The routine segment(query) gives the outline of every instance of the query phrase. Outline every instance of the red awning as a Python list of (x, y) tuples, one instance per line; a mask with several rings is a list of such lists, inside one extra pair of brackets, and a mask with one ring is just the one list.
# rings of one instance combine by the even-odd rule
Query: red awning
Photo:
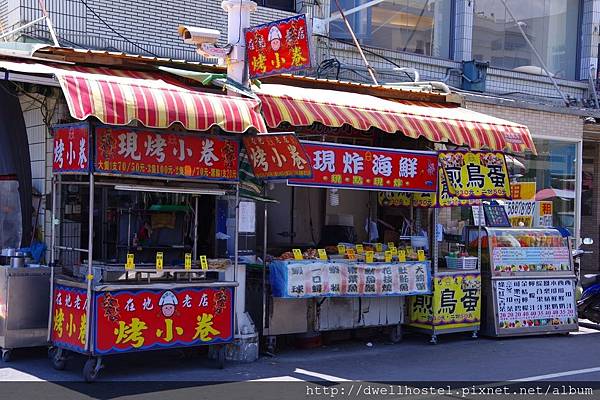
[(50, 74), (57, 78), (63, 90), (72, 117), (79, 120), (94, 116), (104, 123), (114, 125), (125, 125), (135, 120), (150, 128), (167, 128), (176, 123), (181, 123), (187, 130), (202, 131), (218, 126), (228, 132), (241, 133), (253, 128), (260, 132), (266, 132), (267, 128), (260, 113), (260, 103), (255, 100), (197, 91), (183, 85), (168, 75), (161, 73), (111, 69), (102, 67), (96, 68), (69, 66), (52, 66), (45, 64), (23, 63), (0, 61), (0, 68), (10, 71), (35, 74)]
[(422, 136), (433, 142), (447, 142), (467, 146), (471, 149), (487, 148), (492, 150), (516, 152), (530, 151), (535, 153), (535, 147), (529, 131), (526, 126), (490, 116), (453, 105), (402, 101), (391, 101), (368, 95), (330, 90), (304, 88), (274, 84), (264, 84), (256, 90), (262, 102), (262, 109), (267, 125), (273, 129), (286, 122), (294, 126), (309, 126), (316, 122), (331, 127), (339, 127), (346, 124), (360, 130), (367, 130), (373, 127), (389, 133), (400, 132), (409, 137), (416, 138)]

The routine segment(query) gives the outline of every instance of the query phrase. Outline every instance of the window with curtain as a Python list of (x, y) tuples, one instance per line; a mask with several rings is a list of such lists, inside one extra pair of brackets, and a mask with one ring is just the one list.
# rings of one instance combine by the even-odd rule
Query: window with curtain
[[(506, 0), (508, 5), (551, 73), (560, 78), (576, 79), (577, 53), (579, 26), (580, 0)], [(493, 0), (474, 0), (474, 9), (472, 53), (473, 58), (482, 61), (489, 61), (491, 66), (508, 69), (539, 74), (543, 72), (536, 56), (525, 40), (516, 23), (512, 18), (501, 1)]]
[[(450, 58), (450, 41), (453, 16), (452, 11), (452, 0), (387, 0), (352, 14), (348, 15), (348, 20), (361, 44), (383, 49), (407, 52), (442, 58)], [(338, 19), (330, 23), (330, 36), (335, 39), (350, 40), (351, 36), (342, 20)], [(339, 0), (341, 7), (346, 11), (369, 2), (369, 0)], [(330, 5), (332, 14), (338, 11), (336, 1), (332, 0)]]

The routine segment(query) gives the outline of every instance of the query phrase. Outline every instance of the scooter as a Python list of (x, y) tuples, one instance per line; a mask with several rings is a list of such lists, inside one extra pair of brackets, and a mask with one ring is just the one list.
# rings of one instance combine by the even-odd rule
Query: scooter
[[(573, 257), (576, 268), (576, 273), (578, 278), (577, 289), (577, 309), (579, 318), (591, 321), (600, 325), (600, 274), (586, 274), (581, 277), (580, 263), (582, 254), (592, 253), (579, 249), (573, 250)], [(593, 240), (587, 238), (582, 241), (585, 245), (593, 244)]]

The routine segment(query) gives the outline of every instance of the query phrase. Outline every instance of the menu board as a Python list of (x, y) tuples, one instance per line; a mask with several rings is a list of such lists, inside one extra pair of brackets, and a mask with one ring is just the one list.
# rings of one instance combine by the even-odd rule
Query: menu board
[(570, 264), (570, 256), (568, 247), (497, 247), (492, 250), (493, 271), (498, 272), (532, 272), (555, 271), (568, 271), (571, 269)]
[(494, 227), (510, 227), (511, 225), (508, 216), (504, 207), (499, 205), (483, 205), (484, 213), (487, 226)]
[(367, 264), (363, 263), (341, 262), (311, 262), (276, 261), (269, 264), (271, 285), (274, 297), (298, 298), (323, 297), (366, 297), (389, 296), (403, 296), (430, 293), (431, 289), (429, 261), (417, 262)]
[(511, 329), (526, 328), (541, 329), (563, 325), (575, 324), (577, 316), (574, 293), (575, 289), (574, 279), (556, 278), (538, 278), (536, 279), (510, 279), (494, 281), (493, 287), (496, 299), (497, 315), (496, 322), (499, 329)]

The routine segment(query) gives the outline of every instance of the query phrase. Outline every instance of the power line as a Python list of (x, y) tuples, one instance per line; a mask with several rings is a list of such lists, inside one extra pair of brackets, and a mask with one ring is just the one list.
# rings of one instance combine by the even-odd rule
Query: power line
[(121, 34), (113, 28), (90, 7), (85, 0), (80, 0), (80, 1), (92, 14), (110, 30), (118, 36), (127, 42), (131, 44), (137, 48), (155, 57), (159, 57), (158, 55), (150, 51), (130, 40)]

